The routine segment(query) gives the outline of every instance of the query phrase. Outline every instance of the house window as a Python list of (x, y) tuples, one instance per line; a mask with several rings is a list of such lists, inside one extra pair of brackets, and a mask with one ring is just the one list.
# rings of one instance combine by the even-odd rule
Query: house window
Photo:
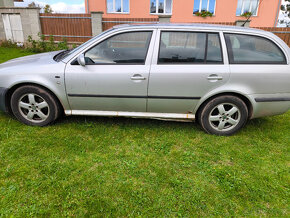
[(194, 0), (194, 8), (193, 12), (194, 14), (198, 12), (207, 11), (208, 11), (214, 14), (215, 12), (215, 10), (216, 0)]
[(129, 13), (129, 0), (107, 0), (107, 13)]
[(172, 14), (172, 1), (174, 0), (150, 0), (150, 13), (153, 14)]
[(256, 16), (257, 14), (257, 12), (259, 4), (259, 0), (238, 0), (237, 10), (236, 11), (236, 15), (238, 16), (242, 15), (247, 12), (251, 12), (252, 14), (252, 15)]

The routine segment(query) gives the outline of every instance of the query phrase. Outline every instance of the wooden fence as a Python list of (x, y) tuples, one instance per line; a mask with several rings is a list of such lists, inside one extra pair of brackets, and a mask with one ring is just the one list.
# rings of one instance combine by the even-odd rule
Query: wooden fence
[(150, 23), (155, 23), (159, 21), (159, 19), (157, 18), (104, 18), (102, 19), (102, 23), (103, 31), (104, 31), (111, 28), (116, 25), (126, 24), (135, 23), (143, 24)]
[[(90, 14), (46, 14), (40, 13), (40, 21), (42, 30), (42, 34), (46, 35), (46, 39), (49, 39), (49, 36), (52, 35), (56, 41), (60, 41), (66, 38), (69, 42), (74, 43), (72, 42), (79, 43), (84, 42), (91, 38), (92, 38), (92, 22)], [(124, 24), (137, 23), (142, 24), (151, 23), (155, 23), (160, 20), (157, 18), (102, 18), (102, 27), (103, 31), (111, 28), (116, 25)], [(258, 27), (257, 28), (272, 32), (278, 36), (287, 43), (290, 48), (290, 27), (286, 28), (270, 27)], [(223, 22), (217, 23), (203, 22), (206, 24), (211, 24), (228, 25), (233, 26), (236, 24), (233, 22)]]
[(88, 39), (92, 38), (92, 34), (91, 15), (89, 14), (46, 14), (40, 13), (40, 21), (42, 32), (46, 37), (47, 40), (52, 35), (56, 41), (60, 41), (66, 38), (70, 42), (74, 42), (78, 43), (87, 41)]

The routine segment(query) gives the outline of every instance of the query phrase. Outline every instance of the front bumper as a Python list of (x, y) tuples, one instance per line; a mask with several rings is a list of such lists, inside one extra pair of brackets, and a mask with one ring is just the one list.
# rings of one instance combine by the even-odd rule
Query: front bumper
[(6, 101), (5, 97), (8, 90), (9, 89), (5, 88), (0, 87), (0, 111), (2, 111), (7, 112)]

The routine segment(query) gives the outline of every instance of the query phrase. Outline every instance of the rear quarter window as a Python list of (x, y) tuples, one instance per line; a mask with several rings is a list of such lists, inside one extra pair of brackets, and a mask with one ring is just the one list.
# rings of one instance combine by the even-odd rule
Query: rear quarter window
[(232, 34), (226, 33), (225, 36), (229, 58), (230, 64), (286, 64), (286, 58), (283, 52), (275, 43), (268, 39), (263, 37), (250, 35), (238, 34)]

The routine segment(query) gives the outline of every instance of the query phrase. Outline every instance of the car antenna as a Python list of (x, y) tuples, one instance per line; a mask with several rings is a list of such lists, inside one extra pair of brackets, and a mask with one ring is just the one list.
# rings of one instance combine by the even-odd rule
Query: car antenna
[[(245, 22), (240, 26), (245, 27), (245, 25), (249, 20), (252, 16), (252, 12), (251, 14), (245, 21)], [(256, 7), (255, 11), (257, 11), (258, 7), (259, 7), (263, 0), (260, 0)]]

